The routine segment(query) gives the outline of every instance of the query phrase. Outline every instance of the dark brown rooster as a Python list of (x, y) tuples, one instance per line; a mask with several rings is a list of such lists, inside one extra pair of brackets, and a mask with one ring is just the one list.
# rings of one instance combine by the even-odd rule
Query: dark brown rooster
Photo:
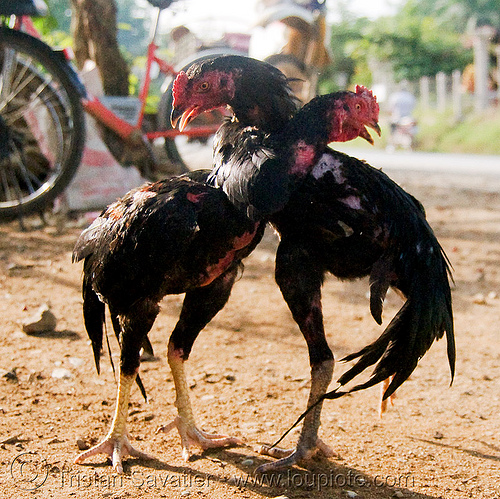
[[(422, 205), (380, 171), (359, 160), (325, 147), (319, 160), (291, 194), (283, 208), (269, 217), (281, 238), (276, 257), (276, 281), (308, 345), (312, 378), (308, 406), (317, 405), (306, 414), (296, 448), (288, 451), (270, 447), (263, 452), (282, 459), (257, 468), (259, 472), (291, 466), (319, 451), (330, 454), (330, 450), (318, 437), (322, 401), (325, 397), (334, 398), (344, 393), (340, 388), (326, 395), (333, 373), (333, 355), (326, 341), (321, 306), (321, 287), (326, 271), (344, 280), (370, 276), (370, 309), (375, 320), (381, 325), (384, 299), (389, 286), (399, 290), (407, 300), (377, 341), (343, 360), (359, 360), (338, 380), (341, 387), (354, 379), (367, 368), (376, 364), (370, 379), (355, 386), (350, 391), (360, 390), (391, 378), (383, 398), (389, 397), (408, 378), (432, 343), (446, 332), (450, 367), (453, 379), (455, 356), (454, 335), (448, 260), (427, 222)], [(192, 117), (214, 106), (228, 105), (235, 115), (225, 137), (223, 128), (216, 145), (215, 185), (221, 185), (232, 201), (234, 197), (224, 183), (226, 170), (239, 161), (245, 146), (242, 139), (245, 127), (256, 126), (264, 133), (279, 134), (287, 124), (286, 117), (293, 102), (284, 88), (274, 96), (268, 89), (287, 83), (272, 70), (258, 61), (230, 56), (195, 65), (179, 76), (174, 97), (173, 121), (186, 125)], [(325, 126), (326, 115), (321, 110), (322, 97), (312, 101), (318, 112), (308, 117), (308, 127), (317, 130)], [(272, 115), (268, 109), (282, 110)], [(302, 132), (308, 136), (309, 128)]]
[[(298, 124), (306, 119), (307, 107), (286, 125), (277, 142), (252, 127), (243, 129), (245, 147), (243, 156), (219, 173), (226, 178), (234, 203), (230, 202), (224, 191), (206, 184), (210, 171), (193, 172), (179, 177), (146, 185), (132, 191), (106, 209), (79, 237), (72, 257), (77, 261), (84, 259), (83, 306), (85, 326), (92, 343), (95, 361), (98, 369), (102, 343), (106, 303), (109, 309), (114, 330), (120, 342), (120, 380), (114, 417), (108, 434), (101, 443), (77, 457), (76, 462), (80, 463), (91, 456), (102, 453), (110, 455), (116, 472), (123, 472), (122, 458), (127, 455), (149, 457), (131, 446), (126, 428), (127, 413), (130, 389), (138, 373), (141, 347), (148, 344), (147, 336), (159, 311), (159, 302), (167, 294), (186, 293), (180, 318), (171, 335), (168, 348), (168, 360), (174, 378), (178, 416), (164, 431), (177, 427), (181, 437), (184, 458), (189, 458), (189, 446), (193, 443), (205, 449), (238, 443), (237, 439), (220, 435), (210, 435), (195, 427), (184, 370), (184, 363), (198, 334), (227, 301), (242, 259), (247, 256), (260, 241), (266, 224), (265, 217), (286, 203), (295, 187), (295, 178), (302, 178), (315, 163), (327, 142), (345, 137), (345, 127), (352, 127), (351, 108), (356, 111), (356, 102), (367, 98), (348, 92), (331, 95), (324, 107), (327, 121), (317, 134), (305, 138)], [(279, 183), (284, 185), (277, 204), (272, 193)], [(357, 125), (366, 134), (364, 123)], [(260, 182), (259, 171), (266, 182)]]

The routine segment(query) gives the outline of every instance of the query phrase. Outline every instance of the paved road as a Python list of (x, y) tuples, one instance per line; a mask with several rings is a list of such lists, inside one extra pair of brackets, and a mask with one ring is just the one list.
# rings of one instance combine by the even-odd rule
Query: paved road
[(500, 193), (500, 156), (461, 154), (452, 154), (417, 152), (403, 152), (387, 153), (381, 150), (371, 149), (358, 149), (345, 146), (340, 149), (351, 155), (365, 160), (374, 167), (381, 168), (393, 178), (398, 181), (410, 178), (420, 183), (433, 185), (446, 184), (451, 187), (457, 187), (483, 190)]
[[(494, 192), (500, 192), (500, 156), (461, 154), (451, 154), (416, 152), (400, 152), (388, 153), (383, 150), (372, 148), (356, 148), (348, 144), (333, 144), (336, 148), (360, 159), (364, 159), (374, 167), (381, 168), (396, 181), (403, 184), (409, 182), (424, 185), (445, 186)], [(211, 163), (212, 152), (211, 147), (191, 145), (187, 150), (183, 150), (182, 155), (193, 168), (207, 168)]]

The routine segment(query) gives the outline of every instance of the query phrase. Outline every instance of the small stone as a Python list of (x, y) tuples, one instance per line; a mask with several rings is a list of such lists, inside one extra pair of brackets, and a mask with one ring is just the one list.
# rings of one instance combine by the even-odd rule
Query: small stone
[(433, 438), (439, 440), (444, 438), (443, 432), (442, 434), (440, 431), (436, 431), (436, 433), (435, 433)]
[(53, 332), (55, 329), (57, 324), (57, 320), (55, 316), (50, 309), (49, 304), (43, 304), (37, 311), (34, 315), (23, 322), (22, 327), (23, 331), (27, 334), (37, 334), (49, 332)]
[(244, 466), (250, 466), (254, 464), (254, 461), (251, 459), (245, 459), (240, 463)]
[(479, 294), (474, 295), (473, 299), (473, 303), (475, 304), (482, 305), (486, 305), (487, 303), (487, 302), (483, 294), (481, 293), (477, 293)]
[(353, 498), (359, 497), (357, 493), (353, 491), (348, 490), (344, 492), (346, 492), (346, 496), (351, 499), (355, 499)]
[(51, 377), (57, 379), (69, 379), (72, 377), (72, 373), (68, 370), (64, 368), (55, 368), (52, 372)]
[(180, 493), (181, 498), (182, 497), (187, 497), (191, 495), (191, 492), (187, 490), (185, 490)]
[(90, 445), (83, 439), (79, 438), (76, 442), (77, 446), (80, 451), (84, 451), (90, 448)]
[(155, 415), (153, 414), (148, 414), (144, 416), (144, 420), (145, 422), (152, 421), (155, 417)]
[(83, 359), (75, 357), (70, 357), (68, 360), (71, 365), (76, 368), (78, 368), (82, 366), (85, 362)]
[(400, 499), (404, 497), (404, 494), (400, 491), (395, 491), (393, 495), (393, 497), (399, 498)]

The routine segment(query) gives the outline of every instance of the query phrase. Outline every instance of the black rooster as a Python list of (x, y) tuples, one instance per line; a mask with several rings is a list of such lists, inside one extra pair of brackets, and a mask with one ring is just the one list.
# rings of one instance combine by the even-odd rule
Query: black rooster
[[(312, 379), (308, 405), (318, 404), (306, 416), (295, 450), (285, 451), (272, 447), (262, 451), (281, 460), (258, 467), (259, 472), (290, 466), (310, 456), (317, 451), (331, 452), (318, 436), (322, 401), (332, 378), (333, 355), (326, 341), (321, 306), (321, 287), (326, 271), (342, 279), (353, 279), (370, 275), (370, 309), (375, 320), (381, 324), (384, 298), (389, 287), (397, 288), (406, 298), (404, 305), (375, 342), (344, 360), (360, 359), (337, 381), (344, 386), (371, 365), (376, 366), (369, 380), (354, 387), (351, 391), (363, 389), (392, 377), (383, 397), (388, 398), (409, 376), (432, 343), (446, 332), (450, 367), (453, 379), (455, 356), (453, 322), (448, 260), (427, 222), (422, 205), (380, 171), (359, 160), (327, 148), (312, 170), (291, 194), (284, 208), (269, 217), (281, 238), (276, 257), (276, 281), (308, 345)], [(251, 59), (231, 56), (193, 65), (185, 74), (181, 74), (174, 97), (173, 124), (180, 118), (183, 127), (196, 115), (216, 105), (229, 105), (234, 113), (233, 123), (226, 137), (220, 135), (215, 156), (218, 160), (213, 175), (224, 180), (224, 171), (244, 153), (245, 144), (237, 135), (250, 125), (259, 126), (262, 131), (279, 133), (278, 116), (286, 127), (286, 117), (293, 102), (285, 90), (278, 92), (275, 101), (268, 89), (287, 85), (268, 66)], [(324, 122), (326, 114), (319, 112), (309, 118), (308, 127), (315, 128)], [(240, 96), (245, 96), (244, 111), (240, 113)], [(268, 108), (285, 110), (272, 115), (267, 113)], [(222, 185), (231, 200), (233, 193)], [(309, 135), (310, 129), (304, 128), (303, 135)], [(259, 76), (247, 83), (256, 72)]]
[[(337, 138), (337, 130), (354, 127), (350, 114), (356, 110), (356, 103), (367, 98), (348, 91), (331, 95), (325, 106), (328, 117), (321, 131), (305, 141), (297, 124), (307, 115), (307, 107), (285, 126), (278, 142), (272, 142), (274, 153), (264, 154), (262, 144), (269, 140), (265, 134), (250, 127), (243, 130), (247, 150), (256, 152), (222, 171), (233, 194), (238, 190), (239, 195), (233, 204), (222, 190), (206, 184), (210, 171), (193, 172), (179, 177), (146, 185), (132, 191), (106, 209), (79, 237), (72, 257), (77, 261), (84, 259), (83, 306), (85, 326), (91, 340), (97, 369), (102, 345), (106, 303), (109, 309), (113, 326), (121, 345), (120, 378), (115, 413), (111, 428), (103, 442), (78, 456), (76, 462), (80, 463), (92, 455), (103, 453), (111, 455), (115, 471), (123, 472), (122, 459), (125, 455), (149, 457), (131, 446), (126, 428), (127, 411), (130, 389), (137, 376), (140, 362), (139, 353), (142, 346), (148, 344), (147, 336), (159, 311), (158, 303), (167, 294), (186, 293), (181, 314), (169, 340), (168, 359), (176, 387), (178, 416), (165, 430), (177, 427), (181, 437), (184, 457), (188, 458), (190, 444), (195, 443), (203, 448), (222, 446), (237, 443), (237, 439), (219, 435), (209, 435), (197, 428), (193, 416), (184, 371), (184, 363), (198, 334), (227, 301), (242, 259), (248, 255), (261, 239), (266, 222), (263, 218), (285, 204), (295, 187), (293, 179), (302, 177), (314, 164), (328, 142)], [(258, 175), (239, 174), (238, 170), (246, 171), (250, 166), (248, 159), (252, 160), (252, 170), (262, 171), (262, 177), (284, 184), (278, 203), (266, 191), (267, 182), (259, 182)], [(363, 123), (357, 127), (367, 136)], [(376, 126), (372, 119), (368, 124)]]

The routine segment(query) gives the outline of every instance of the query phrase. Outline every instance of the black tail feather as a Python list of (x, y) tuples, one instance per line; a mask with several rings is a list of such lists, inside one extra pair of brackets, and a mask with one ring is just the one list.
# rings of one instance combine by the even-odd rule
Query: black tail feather
[(370, 283), (370, 310), (372, 315), (376, 322), (380, 325), (382, 324), (382, 319), (383, 303), (390, 285), (390, 278), (391, 274), (390, 269), (391, 263), (390, 259), (382, 257), (372, 266), (369, 283)]
[(411, 283), (406, 287), (407, 301), (377, 340), (360, 351), (344, 358), (345, 362), (359, 358), (354, 366), (341, 376), (338, 381), (343, 387), (368, 367), (378, 362), (369, 380), (352, 388), (349, 392), (357, 391), (377, 384), (390, 376), (395, 376), (384, 394), (384, 398), (390, 396), (411, 374), (420, 360), (435, 340), (440, 339), (446, 332), (447, 340), (447, 351), (452, 380), (454, 376), (455, 348), (451, 299), (451, 292), (448, 278), (449, 266), (441, 249), (438, 245), (439, 251), (429, 251), (430, 257), (423, 261), (407, 259), (405, 265), (404, 273), (412, 278), (405, 281)]
[(83, 281), (83, 311), (85, 327), (91, 343), (97, 372), (100, 373), (100, 358), (103, 342), (103, 329), (105, 321), (105, 306), (93, 289), (90, 281), (85, 274)]

